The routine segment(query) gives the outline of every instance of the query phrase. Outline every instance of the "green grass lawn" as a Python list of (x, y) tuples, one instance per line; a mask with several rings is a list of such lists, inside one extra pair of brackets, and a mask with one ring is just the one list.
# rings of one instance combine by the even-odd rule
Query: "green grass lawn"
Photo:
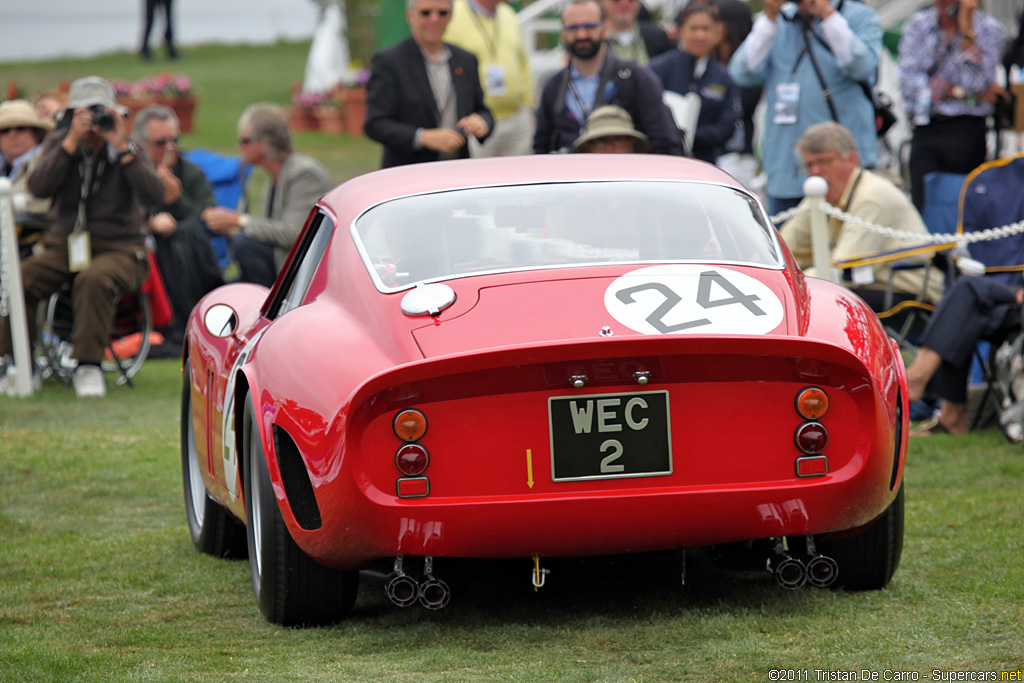
[[(193, 81), (199, 100), (196, 110), (194, 131), (182, 137), (182, 148), (201, 147), (236, 155), (237, 121), (247, 105), (257, 102), (271, 102), (287, 106), (291, 97), (291, 83), (302, 80), (310, 43), (306, 42), (285, 42), (264, 46), (242, 46), (208, 45), (183, 48), (181, 61), (148, 63), (140, 61), (135, 53), (116, 53), (86, 60), (64, 60), (0, 65), (3, 83), (14, 81), (22, 92), (29, 97), (80, 77), (90, 75), (133, 81), (165, 71), (187, 74)], [(379, 145), (364, 138), (356, 139), (341, 135), (328, 135), (317, 132), (303, 132), (295, 135), (296, 150), (319, 158), (338, 183), (360, 174), (378, 168), (380, 160)], [(255, 201), (259, 195), (252, 195), (263, 185), (263, 171), (255, 171), (251, 197)]]
[(437, 572), (453, 586), (453, 600), (443, 612), (395, 608), (384, 598), (380, 577), (364, 577), (355, 611), (347, 621), (328, 629), (290, 630), (266, 624), (254, 602), (247, 563), (218, 560), (194, 552), (186, 527), (180, 474), (178, 402), (181, 373), (176, 361), (150, 360), (136, 377), (137, 388), (112, 387), (105, 399), (83, 401), (53, 380), (31, 399), (0, 398), (0, 681), (565, 681), (767, 681), (770, 668), (794, 669), (816, 681), (814, 670), (1011, 671), (1024, 664), (1024, 540), (1021, 536), (1024, 453), (992, 429), (962, 437), (938, 436), (913, 440), (907, 468), (906, 541), (902, 564), (888, 590), (864, 593), (809, 589), (792, 592), (777, 587), (765, 571), (719, 572), (701, 552), (689, 552), (686, 585), (680, 585), (676, 556), (551, 561), (547, 586), (535, 593), (529, 583), (530, 561), (439, 563)]
[[(0, 682), (199, 681), (622, 682), (769, 681), (769, 669), (791, 669), (790, 680), (829, 680), (814, 670), (870, 670), (893, 681), (892, 672), (1018, 671), (1024, 662), (1024, 449), (1008, 445), (996, 429), (959, 437), (939, 436), (912, 441), (906, 476), (906, 539), (902, 564), (888, 590), (864, 593), (819, 590), (783, 591), (763, 572), (718, 572), (701, 552), (689, 553), (686, 585), (680, 585), (677, 557), (666, 555), (554, 562), (545, 588), (532, 591), (529, 561), (438, 563), (438, 573), (453, 586), (452, 604), (440, 612), (390, 606), (378, 577), (364, 579), (352, 618), (329, 629), (290, 630), (266, 624), (254, 602), (247, 563), (216, 560), (193, 551), (185, 523), (178, 447), (181, 368), (173, 361), (150, 360), (136, 377), (136, 388), (112, 387), (104, 399), (81, 401), (53, 380), (28, 400), (0, 396)], [(302, 77), (308, 43), (281, 44), (270, 47), (188, 47), (174, 69), (193, 77), (201, 99), (195, 131), (184, 144), (233, 152), (238, 114), (254, 101), (288, 102), (290, 82)], [(122, 53), (84, 61), (2, 65), (5, 80), (16, 80), (30, 94), (89, 73), (134, 80), (158, 69)], [(367, 141), (304, 132), (297, 137), (297, 149), (322, 159), (338, 182), (378, 166), (378, 147)]]

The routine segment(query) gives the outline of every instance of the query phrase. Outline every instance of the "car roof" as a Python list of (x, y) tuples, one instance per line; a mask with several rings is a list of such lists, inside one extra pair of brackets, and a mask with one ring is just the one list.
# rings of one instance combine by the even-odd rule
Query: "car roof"
[(549, 154), (481, 159), (453, 160), (408, 165), (368, 173), (348, 181), (325, 194), (323, 201), (326, 205), (352, 218), (373, 205), (396, 197), (429, 192), (498, 185), (618, 180), (661, 180), (706, 182), (744, 189), (740, 183), (716, 166), (692, 159), (662, 155)]

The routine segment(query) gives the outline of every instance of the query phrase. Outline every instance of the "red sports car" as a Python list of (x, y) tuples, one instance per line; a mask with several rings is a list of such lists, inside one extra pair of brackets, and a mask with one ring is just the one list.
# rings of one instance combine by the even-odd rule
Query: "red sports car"
[(524, 558), (537, 584), (543, 584), (545, 558), (618, 554), (712, 546), (763, 554), (770, 572), (785, 587), (844, 585), (855, 590), (885, 587), (899, 563), (903, 534), (903, 479), (907, 428), (906, 381), (901, 356), (870, 309), (845, 287), (803, 276), (755, 197), (714, 166), (685, 159), (655, 156), (567, 155), (439, 162), (373, 172), (340, 185), (317, 203), (271, 291), (251, 284), (228, 284), (203, 298), (188, 323), (182, 403), (182, 465), (189, 528), (199, 551), (219, 556), (248, 554), (257, 602), (270, 622), (313, 625), (340, 619), (353, 607), (360, 570), (382, 561), (395, 568), (386, 589), (394, 603), (444, 607), (451, 592), (433, 570), (439, 558)]

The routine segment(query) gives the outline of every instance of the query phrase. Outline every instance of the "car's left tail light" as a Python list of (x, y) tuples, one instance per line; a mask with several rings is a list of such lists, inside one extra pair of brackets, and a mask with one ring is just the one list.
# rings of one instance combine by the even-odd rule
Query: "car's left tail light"
[(801, 454), (795, 460), (795, 474), (802, 478), (823, 476), (828, 473), (828, 459), (824, 452), (827, 447), (829, 438), (828, 431), (822, 421), (829, 409), (829, 401), (826, 392), (819, 387), (809, 386), (800, 390), (795, 397), (794, 406), (802, 421), (794, 431), (794, 444)]
[(430, 482), (425, 474), (430, 462), (429, 451), (420, 441), (426, 434), (428, 425), (426, 415), (421, 411), (414, 408), (400, 410), (395, 416), (393, 422), (393, 430), (396, 437), (402, 442), (396, 449), (394, 463), (400, 474), (396, 481), (396, 494), (402, 498), (426, 497), (430, 492)]

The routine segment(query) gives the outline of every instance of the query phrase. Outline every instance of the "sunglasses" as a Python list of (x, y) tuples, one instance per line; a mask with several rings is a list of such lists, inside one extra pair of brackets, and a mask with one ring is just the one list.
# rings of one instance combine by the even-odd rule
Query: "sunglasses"
[(589, 23), (585, 23), (566, 25), (562, 26), (562, 30), (567, 33), (574, 33), (580, 30), (583, 30), (588, 32), (604, 26), (603, 22), (591, 22)]
[(170, 143), (177, 145), (180, 139), (179, 135), (174, 137), (162, 138), (149, 141), (153, 146), (163, 147)]
[(434, 14), (441, 18), (445, 18), (449, 16), (451, 10), (435, 9), (423, 9), (418, 11), (421, 17), (427, 18)]
[(9, 132), (23, 132), (32, 130), (32, 128), (28, 126), (12, 126), (14, 127), (7, 128), (0, 130), (0, 135), (3, 135)]

